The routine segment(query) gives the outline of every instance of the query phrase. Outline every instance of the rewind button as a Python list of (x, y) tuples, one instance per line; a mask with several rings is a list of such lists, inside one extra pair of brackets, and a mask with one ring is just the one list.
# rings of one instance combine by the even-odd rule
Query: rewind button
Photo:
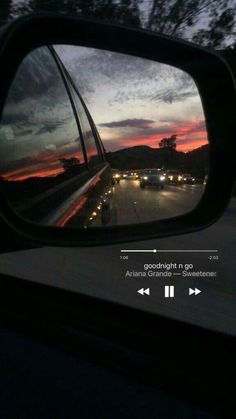
[(146, 294), (147, 295), (149, 296), (150, 294), (150, 288), (145, 289), (143, 288), (142, 288), (137, 291), (137, 292), (142, 295)]

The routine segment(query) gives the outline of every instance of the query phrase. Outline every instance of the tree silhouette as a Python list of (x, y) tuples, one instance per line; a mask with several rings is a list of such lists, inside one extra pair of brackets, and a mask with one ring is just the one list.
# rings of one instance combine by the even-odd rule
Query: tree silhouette
[(169, 137), (164, 137), (159, 143), (159, 147), (163, 149), (174, 150), (176, 149), (176, 145), (177, 135), (175, 134)]
[(70, 158), (63, 158), (59, 159), (65, 171), (70, 172), (75, 172), (79, 171), (80, 161), (78, 158), (74, 157)]
[(115, 0), (46, 0), (29, 0), (28, 3), (20, 5), (15, 7), (16, 13), (21, 14), (39, 12), (52, 12), (75, 15), (109, 21), (130, 25), (141, 26), (140, 15), (140, 0), (121, 0), (118, 2)]
[(234, 14), (232, 9), (222, 10), (222, 13), (214, 15), (209, 23), (209, 28), (200, 30), (193, 36), (192, 41), (203, 46), (213, 47), (215, 48), (224, 46), (224, 41), (226, 37), (231, 35), (233, 32), (235, 23), (234, 20)]
[(12, 0), (1, 0), (0, 11), (0, 25), (4, 24), (7, 21), (11, 18), (11, 14), (13, 10), (13, 4)]
[[(227, 37), (233, 34), (235, 23), (235, 11), (232, 0), (170, 0), (167, 2), (164, 0), (153, 0), (148, 18), (147, 27), (158, 32), (173, 36), (178, 36), (193, 41), (202, 45), (206, 45), (212, 47), (222, 47), (227, 43)], [(194, 26), (199, 25), (203, 13), (205, 18), (205, 25), (207, 25), (207, 29), (194, 29)], [(233, 44), (233, 37), (228, 42)]]
[(30, 0), (19, 3), (12, 0), (1, 0), (0, 15), (0, 25), (13, 17), (31, 13), (47, 11), (75, 15), (109, 21), (109, 22), (148, 28), (157, 32), (190, 40), (205, 46), (221, 48), (234, 45), (235, 23), (235, 12), (233, 4), (236, 0), (150, 0), (146, 3), (149, 7), (144, 14), (140, 4), (146, 4), (140, 0)]

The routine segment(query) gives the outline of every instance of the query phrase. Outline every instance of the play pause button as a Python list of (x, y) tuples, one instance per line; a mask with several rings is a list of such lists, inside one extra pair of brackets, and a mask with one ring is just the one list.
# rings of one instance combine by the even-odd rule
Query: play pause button
[(165, 298), (174, 298), (174, 286), (168, 286), (170, 285), (166, 286), (165, 285), (165, 290), (164, 294)]

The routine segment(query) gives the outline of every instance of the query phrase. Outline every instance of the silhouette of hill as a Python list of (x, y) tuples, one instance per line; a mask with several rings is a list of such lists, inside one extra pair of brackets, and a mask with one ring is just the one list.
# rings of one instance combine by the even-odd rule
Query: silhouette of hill
[(106, 157), (112, 168), (116, 168), (120, 170), (142, 169), (149, 168), (163, 168), (164, 170), (173, 169), (179, 170), (183, 173), (191, 173), (194, 177), (203, 178), (208, 173), (209, 153), (209, 145), (205, 145), (186, 153), (172, 149), (162, 148), (153, 148), (141, 145), (123, 149), (113, 152), (107, 152)]

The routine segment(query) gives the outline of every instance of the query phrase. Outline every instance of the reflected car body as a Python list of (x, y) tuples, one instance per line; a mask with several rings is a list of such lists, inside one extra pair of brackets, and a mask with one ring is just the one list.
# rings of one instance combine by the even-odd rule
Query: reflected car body
[(169, 184), (179, 185), (183, 184), (183, 175), (177, 170), (170, 170), (166, 171), (166, 182)]
[[(17, 96), (18, 102), (24, 104), (24, 116), (19, 115), (14, 101), (10, 99), (6, 104), (5, 110), (15, 115), (11, 122), (11, 130), (17, 134), (18, 142), (17, 148), (19, 157), (13, 161), (14, 156), (8, 152), (13, 159), (0, 168), (0, 187), (13, 210), (24, 219), (45, 225), (86, 228), (96, 221), (96, 225), (105, 225), (109, 222), (109, 218), (112, 196), (111, 190), (112, 182), (111, 168), (106, 160), (104, 148), (93, 120), (79, 92), (72, 79), (53, 47), (43, 47), (33, 51), (22, 63), (18, 70), (18, 76), (11, 88), (13, 96)], [(35, 104), (41, 116), (43, 129), (31, 134), (31, 138), (27, 140), (27, 130), (32, 122), (30, 101), (32, 100), (31, 91), (35, 91)], [(24, 145), (27, 141), (35, 144), (34, 153), (30, 152)], [(47, 102), (56, 108), (54, 114), (47, 113)], [(6, 141), (1, 143), (7, 152), (11, 143)], [(37, 80), (34, 76), (39, 66), (41, 79)], [(20, 131), (19, 118), (25, 129)], [(58, 105), (58, 112), (54, 102), (56, 98)], [(63, 114), (61, 110), (66, 110), (67, 114)], [(3, 112), (2, 124), (5, 124)], [(15, 170), (10, 170), (11, 164)], [(69, 121), (67, 126), (65, 121)]]
[(196, 182), (196, 178), (195, 178), (190, 174), (187, 173), (186, 175), (186, 173), (182, 175), (183, 179), (183, 183), (186, 184), (195, 184)]
[(140, 188), (144, 189), (145, 187), (150, 186), (155, 187), (163, 190), (165, 182), (165, 178), (164, 174), (159, 170), (161, 169), (145, 169), (140, 176)]

